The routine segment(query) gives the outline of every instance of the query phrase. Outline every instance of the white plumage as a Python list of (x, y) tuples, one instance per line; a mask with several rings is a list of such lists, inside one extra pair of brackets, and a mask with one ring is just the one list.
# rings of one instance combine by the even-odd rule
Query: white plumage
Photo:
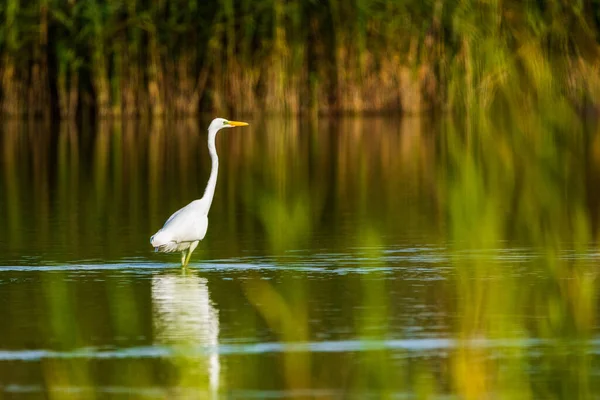
[(173, 214), (156, 234), (151, 237), (151, 244), (157, 251), (168, 252), (183, 251), (189, 249), (192, 243), (203, 240), (206, 234), (208, 225), (208, 210), (204, 200), (195, 200)]
[(200, 200), (195, 200), (171, 215), (160, 230), (149, 239), (155, 251), (166, 252), (182, 251), (182, 266), (187, 265), (190, 257), (200, 241), (204, 239), (208, 226), (208, 215), (215, 191), (218, 173), (218, 157), (215, 145), (216, 134), (221, 129), (249, 125), (245, 122), (231, 121), (216, 117), (211, 123), (208, 130), (208, 147), (212, 162), (211, 173), (203, 196)]

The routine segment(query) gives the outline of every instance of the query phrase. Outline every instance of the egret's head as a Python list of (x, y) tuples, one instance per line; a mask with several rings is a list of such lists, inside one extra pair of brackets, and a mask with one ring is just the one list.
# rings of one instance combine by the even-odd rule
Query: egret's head
[(233, 121), (221, 118), (215, 118), (211, 123), (208, 129), (211, 131), (215, 132), (223, 128), (231, 128), (239, 126), (245, 126), (249, 125), (249, 124), (245, 122)]

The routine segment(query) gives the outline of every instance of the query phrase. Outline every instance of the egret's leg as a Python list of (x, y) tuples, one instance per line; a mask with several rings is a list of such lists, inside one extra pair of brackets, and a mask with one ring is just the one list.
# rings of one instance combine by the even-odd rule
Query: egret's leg
[(193, 242), (192, 242), (188, 250), (187, 256), (185, 261), (185, 265), (189, 264), (189, 260), (193, 251), (195, 250), (198, 245), (199, 241), (195, 241)]
[(183, 250), (181, 253), (181, 262), (182, 266), (185, 266), (187, 264), (186, 260), (187, 250)]

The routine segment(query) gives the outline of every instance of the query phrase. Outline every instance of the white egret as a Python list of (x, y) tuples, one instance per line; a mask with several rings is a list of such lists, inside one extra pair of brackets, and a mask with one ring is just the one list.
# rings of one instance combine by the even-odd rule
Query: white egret
[(249, 125), (245, 122), (231, 121), (221, 118), (216, 118), (210, 124), (208, 130), (208, 147), (212, 163), (211, 172), (203, 197), (190, 203), (171, 215), (160, 230), (149, 239), (155, 251), (166, 252), (181, 251), (181, 265), (186, 267), (192, 253), (206, 234), (208, 225), (208, 215), (214, 195), (218, 172), (218, 157), (215, 145), (215, 137), (220, 129)]

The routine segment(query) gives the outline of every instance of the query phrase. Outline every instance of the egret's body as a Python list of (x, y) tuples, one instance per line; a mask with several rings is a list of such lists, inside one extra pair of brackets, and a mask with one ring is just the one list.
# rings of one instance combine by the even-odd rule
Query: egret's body
[(208, 215), (214, 195), (218, 173), (218, 156), (216, 151), (215, 140), (217, 132), (221, 129), (249, 125), (244, 122), (230, 121), (220, 118), (216, 118), (211, 123), (208, 130), (208, 147), (212, 162), (211, 173), (203, 197), (193, 201), (170, 216), (163, 226), (150, 240), (156, 251), (167, 252), (181, 251), (182, 266), (186, 266), (192, 253), (198, 245), (199, 241), (203, 240), (206, 234), (208, 226)]

